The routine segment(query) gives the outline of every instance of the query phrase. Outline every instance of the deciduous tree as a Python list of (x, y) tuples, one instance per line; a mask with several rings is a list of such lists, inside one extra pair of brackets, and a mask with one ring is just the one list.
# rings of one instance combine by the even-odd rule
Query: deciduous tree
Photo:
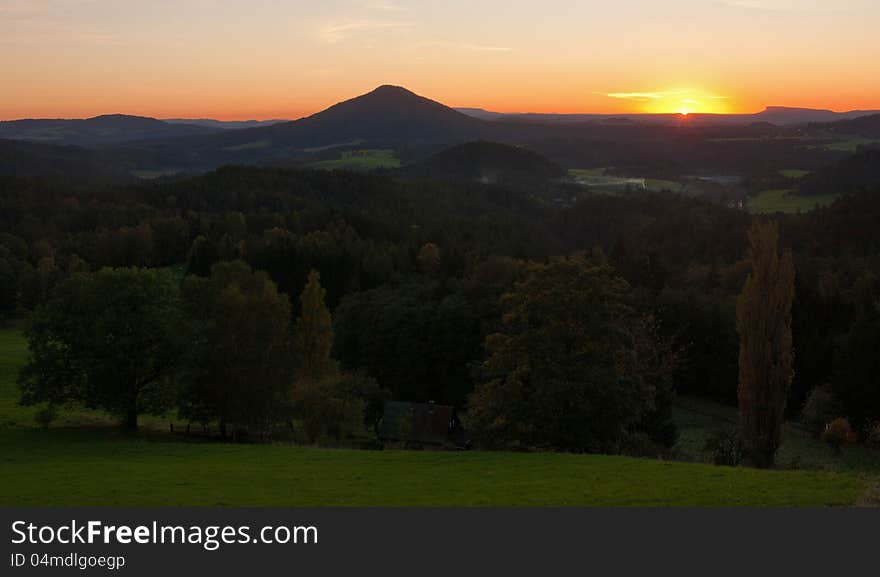
[(793, 359), (791, 317), (795, 274), (791, 253), (780, 250), (778, 226), (775, 222), (754, 222), (748, 234), (751, 272), (737, 301), (737, 329), (740, 339), (738, 396), (741, 431), (744, 444), (744, 459), (747, 464), (762, 468), (772, 467), (779, 444), (786, 402), (793, 375)]
[(19, 378), (24, 405), (47, 401), (55, 404), (71, 401), (78, 402), (90, 408), (101, 408), (122, 416), (127, 428), (136, 428), (138, 415), (145, 412), (160, 412), (170, 407), (172, 402), (169, 377), (176, 368), (181, 349), (178, 326), (180, 313), (178, 288), (168, 271), (133, 268), (104, 269), (94, 273), (78, 273), (57, 287), (48, 301), (37, 309), (26, 332), (31, 358)]

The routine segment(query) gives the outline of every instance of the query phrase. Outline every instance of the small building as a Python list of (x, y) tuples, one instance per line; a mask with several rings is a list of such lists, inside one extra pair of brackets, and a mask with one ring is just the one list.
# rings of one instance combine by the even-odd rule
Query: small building
[(396, 401), (389, 401), (385, 404), (382, 420), (378, 423), (377, 432), (380, 441), (401, 442), (418, 446), (430, 445), (434, 446), (455, 445), (465, 449), (470, 443), (464, 438), (460, 422), (453, 406), (430, 403), (420, 403)]

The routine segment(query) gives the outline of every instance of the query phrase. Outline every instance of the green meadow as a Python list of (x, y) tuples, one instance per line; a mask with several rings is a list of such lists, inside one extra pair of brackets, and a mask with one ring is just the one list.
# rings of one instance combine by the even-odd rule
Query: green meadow
[(809, 175), (811, 171), (807, 170), (797, 169), (782, 169), (784, 170), (779, 170), (779, 174), (787, 178), (794, 179), (799, 179)]
[(0, 505), (61, 506), (585, 506), (818, 506), (854, 504), (873, 482), (863, 471), (760, 470), (617, 456), (531, 453), (327, 449), (284, 445), (238, 445), (207, 441), (195, 442), (162, 431), (164, 419), (147, 420), (143, 431), (134, 437), (117, 428), (109, 415), (71, 408), (61, 410), (58, 420), (46, 429), (34, 422), (35, 409), (18, 407), (15, 376), (26, 357), (26, 347), (19, 330), (0, 330), (0, 445), (4, 469), (0, 481)]
[(751, 212), (760, 214), (808, 212), (818, 206), (830, 205), (839, 196), (835, 195), (826, 195), (804, 196), (799, 195), (793, 190), (766, 190), (750, 198), (748, 207)]
[(394, 150), (386, 149), (366, 149), (362, 150), (351, 150), (343, 151), (339, 159), (319, 161), (309, 164), (309, 168), (314, 168), (326, 170), (334, 170), (338, 169), (351, 170), (369, 170), (383, 168), (396, 168), (401, 166), (401, 162), (396, 156)]

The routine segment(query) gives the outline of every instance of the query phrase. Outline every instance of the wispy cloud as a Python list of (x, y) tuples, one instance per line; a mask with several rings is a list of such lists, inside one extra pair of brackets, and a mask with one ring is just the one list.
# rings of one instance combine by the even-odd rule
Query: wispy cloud
[(18, 17), (13, 20), (10, 28), (4, 30), (3, 21), (0, 19), (0, 45), (12, 45), (35, 46), (71, 44), (88, 45), (115, 45), (121, 42), (120, 36), (112, 33), (57, 21)]
[(825, 13), (840, 12), (861, 7), (866, 7), (872, 0), (837, 0), (833, 1), (823, 0), (715, 0), (717, 4), (746, 9), (758, 10), (770, 12), (809, 13)]
[(369, 10), (380, 12), (389, 12), (396, 13), (408, 11), (408, 8), (398, 3), (386, 0), (372, 0), (364, 3), (364, 7)]
[(624, 92), (602, 93), (596, 93), (612, 98), (619, 99), (632, 100), (642, 102), (646, 102), (680, 95), (685, 93), (681, 92), (658, 91), (654, 92)]
[(321, 40), (326, 43), (333, 44), (342, 41), (355, 34), (383, 30), (387, 30), (411, 28), (415, 24), (405, 21), (363, 19), (365, 20), (355, 20), (334, 24), (326, 25), (318, 30), (318, 35)]
[(0, 0), (0, 16), (7, 17), (24, 17), (29, 16), (53, 14), (59, 11), (67, 9), (95, 3), (96, 0)]
[(438, 41), (428, 41), (419, 43), (414, 46), (414, 49), (429, 48), (440, 48), (478, 52), (489, 52), (502, 53), (511, 52), (513, 49), (507, 46), (480, 44), (481, 43), (458, 42), (436, 40)]

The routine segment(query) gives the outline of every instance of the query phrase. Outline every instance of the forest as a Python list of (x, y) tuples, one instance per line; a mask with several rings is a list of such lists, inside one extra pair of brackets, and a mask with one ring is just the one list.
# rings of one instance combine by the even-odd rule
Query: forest
[[(568, 181), (503, 179), (493, 182), (438, 176), (443, 164), (431, 170), (353, 172), (229, 165), (202, 175), (132, 182), (103, 177), (86, 167), (82, 175), (0, 176), (0, 315), (8, 322), (24, 322), (32, 358), (19, 377), (23, 403), (46, 405), (41, 417), (50, 423), (54, 408), (71, 403), (109, 411), (134, 428), (140, 415), (174, 413), (199, 428), (216, 424), (222, 437), (255, 441), (295, 437), (339, 443), (375, 426), (387, 399), (455, 405), (481, 447), (662, 455), (676, 440), (671, 404), (676, 395), (695, 395), (735, 406), (740, 375), (736, 301), (753, 269), (747, 233), (757, 221), (778, 230), (780, 250), (790, 251), (793, 269), (790, 387), (782, 403), (786, 416), (821, 434), (834, 419), (845, 421), (844, 442), (868, 442), (880, 435), (880, 384), (877, 379), (880, 328), (880, 189), (849, 187), (834, 204), (802, 214), (758, 216), (705, 199), (666, 192), (617, 195), (579, 194)], [(835, 184), (819, 174), (809, 186)]]

